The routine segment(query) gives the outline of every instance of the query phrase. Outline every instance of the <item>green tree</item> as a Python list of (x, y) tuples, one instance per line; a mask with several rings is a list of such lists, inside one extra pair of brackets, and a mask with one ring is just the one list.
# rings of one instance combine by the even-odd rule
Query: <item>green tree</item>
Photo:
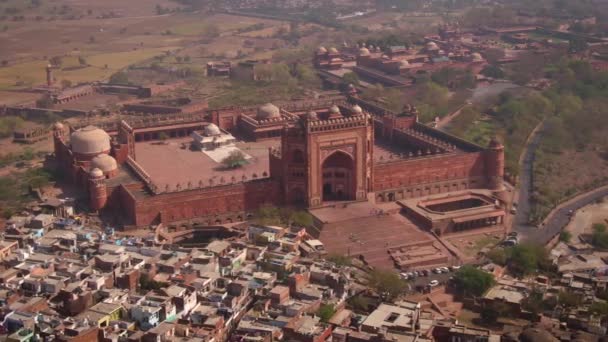
[(578, 294), (567, 291), (560, 291), (558, 295), (558, 297), (559, 303), (566, 307), (573, 308), (578, 307), (582, 302), (583, 298)]
[(559, 237), (559, 241), (566, 243), (570, 242), (572, 235), (569, 231), (565, 230), (561, 232)]
[(587, 50), (588, 49), (588, 45), (587, 41), (583, 38), (574, 38), (569, 41), (569, 46), (568, 48), (570, 53), (579, 53)]
[(502, 248), (494, 248), (487, 253), (487, 256), (492, 262), (502, 266), (506, 266), (509, 256), (507, 252), (509, 250)]
[(398, 274), (392, 271), (379, 269), (375, 269), (369, 273), (369, 281), (368, 286), (374, 290), (383, 300), (391, 301), (403, 293), (407, 287), (407, 283), (400, 278)]
[(116, 84), (130, 84), (130, 82), (127, 74), (126, 73), (121, 71), (121, 72), (114, 73), (114, 74), (110, 76), (109, 83)]
[(254, 216), (255, 220), (255, 223), (262, 225), (277, 225), (281, 223), (281, 214), (280, 209), (270, 204), (266, 203), (259, 207)]
[(327, 260), (334, 263), (339, 266), (349, 266), (353, 263), (350, 257), (340, 254), (330, 254), (326, 256), (326, 260)]
[(242, 167), (248, 163), (246, 158), (244, 154), (240, 151), (239, 150), (235, 150), (231, 152), (230, 153), (230, 154), (222, 160), (222, 164), (226, 167), (230, 169), (236, 169)]
[(164, 141), (168, 139), (169, 139), (169, 137), (167, 133), (163, 132), (162, 131), (159, 135), (159, 140)]
[(305, 227), (309, 227), (313, 226), (314, 222), (312, 215), (305, 211), (300, 210), (296, 211), (295, 211), (290, 215), (289, 220), (289, 224), (293, 224), (297, 226)]
[(476, 296), (480, 296), (488, 290), (494, 283), (494, 279), (493, 275), (469, 265), (466, 265), (457, 271), (454, 277), (454, 281), (457, 289), (466, 296), (471, 295)]
[(524, 276), (533, 273), (538, 270), (551, 270), (552, 264), (549, 259), (547, 251), (545, 250), (543, 246), (534, 244), (521, 244), (511, 248), (511, 254), (508, 263), (509, 269), (515, 274), (519, 276)]
[(44, 96), (36, 101), (36, 106), (39, 108), (51, 108), (54, 106), (54, 102), (52, 98), (48, 95), (44, 95)]
[(346, 72), (342, 77), (343, 83), (347, 85), (353, 84), (354, 85), (358, 85), (360, 84), (360, 80), (358, 75), (354, 72)]
[(322, 322), (326, 322), (327, 323), (336, 312), (334, 305), (330, 304), (322, 304), (318, 310), (317, 311), (316, 315), (320, 318)]
[(50, 64), (55, 67), (61, 67), (63, 63), (63, 60), (61, 56), (55, 56), (50, 59)]
[(487, 324), (495, 324), (499, 317), (510, 317), (510, 311), (508, 305), (504, 303), (498, 302), (493, 302), (492, 304), (484, 306), (480, 313), (480, 316), (483, 322)]

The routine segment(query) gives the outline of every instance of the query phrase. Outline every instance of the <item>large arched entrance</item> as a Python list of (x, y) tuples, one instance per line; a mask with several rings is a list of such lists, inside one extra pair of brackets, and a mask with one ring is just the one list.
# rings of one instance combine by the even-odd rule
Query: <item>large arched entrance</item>
[(351, 156), (338, 150), (326, 158), (322, 165), (322, 187), (323, 201), (338, 201), (355, 200), (355, 174), (354, 161)]

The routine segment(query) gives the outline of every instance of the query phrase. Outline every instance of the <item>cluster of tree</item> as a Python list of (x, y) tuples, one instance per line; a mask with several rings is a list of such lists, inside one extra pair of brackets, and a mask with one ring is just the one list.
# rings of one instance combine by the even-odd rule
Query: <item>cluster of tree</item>
[(456, 289), (464, 296), (481, 296), (495, 283), (493, 275), (489, 273), (469, 265), (466, 265), (457, 271), (454, 277), (454, 284)]
[(487, 256), (495, 263), (500, 265), (507, 266), (512, 273), (521, 277), (531, 274), (538, 271), (549, 272), (554, 272), (554, 267), (549, 257), (547, 250), (541, 245), (527, 243), (508, 248), (497, 248), (489, 252)]
[(336, 312), (334, 305), (330, 304), (322, 304), (318, 310), (317, 310), (316, 314), (321, 320), (323, 322), (327, 323)]
[(392, 34), (386, 34), (381, 36), (358, 40), (357, 43), (360, 44), (364, 44), (367, 46), (371, 46), (380, 47), (384, 51), (385, 51), (392, 46), (404, 46), (408, 48), (414, 44), (415, 42), (419, 40), (419, 37), (411, 34)]
[(401, 279), (401, 277), (396, 273), (392, 271), (377, 269), (375, 269), (368, 274), (368, 286), (372, 289), (385, 301), (391, 302), (396, 298), (404, 293), (407, 288), (407, 282)]
[(130, 84), (129, 78), (126, 72), (120, 71), (111, 75), (109, 79), (109, 83), (118, 84), (124, 84), (122, 85)]
[(287, 207), (278, 208), (269, 204), (264, 204), (256, 212), (254, 216), (254, 222), (261, 225), (281, 225), (305, 227), (311, 227), (314, 223), (313, 217), (308, 212)]
[(475, 75), (473, 74), (471, 70), (465, 70), (458, 68), (443, 67), (439, 70), (435, 72), (431, 75), (431, 80), (435, 83), (447, 88), (454, 89), (467, 89), (474, 88), (476, 83)]
[(606, 227), (606, 225), (601, 223), (596, 223), (598, 224), (594, 224), (592, 228), (593, 230), (591, 241), (593, 245), (599, 248), (606, 249), (608, 249), (608, 233)]
[(159, 282), (152, 279), (146, 274), (145, 273), (140, 276), (139, 281), (139, 286), (142, 291), (144, 291), (159, 290), (168, 286), (168, 284), (163, 282)]
[(244, 27), (238, 28), (236, 31), (237, 34), (243, 33), (261, 30), (265, 28), (265, 24), (263, 23), (257, 23)]
[(8, 137), (12, 135), (14, 130), (19, 127), (24, 123), (24, 121), (21, 117), (15, 116), (6, 116), (0, 118), (0, 138), (4, 138)]

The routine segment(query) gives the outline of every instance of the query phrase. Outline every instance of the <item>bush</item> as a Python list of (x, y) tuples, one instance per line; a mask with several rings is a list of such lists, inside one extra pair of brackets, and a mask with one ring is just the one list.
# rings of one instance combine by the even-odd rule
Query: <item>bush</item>
[(466, 265), (461, 268), (454, 276), (454, 282), (457, 288), (462, 294), (467, 295), (480, 296), (488, 290), (494, 283), (494, 276), (491, 274), (472, 266)]
[(320, 308), (318, 310), (316, 314), (318, 316), (319, 316), (322, 322), (328, 322), (335, 313), (336, 311), (333, 305), (329, 304), (322, 304)]
[(572, 234), (568, 231), (565, 230), (561, 232), (559, 237), (559, 241), (566, 243), (570, 242), (571, 238), (572, 238)]
[(245, 156), (242, 152), (238, 150), (233, 150), (227, 157), (222, 160), (222, 164), (227, 168), (232, 169), (236, 169), (241, 167), (247, 164), (247, 161)]
[(368, 286), (374, 290), (383, 300), (392, 301), (406, 290), (407, 283), (401, 279), (397, 273), (390, 271), (377, 269), (370, 272)]

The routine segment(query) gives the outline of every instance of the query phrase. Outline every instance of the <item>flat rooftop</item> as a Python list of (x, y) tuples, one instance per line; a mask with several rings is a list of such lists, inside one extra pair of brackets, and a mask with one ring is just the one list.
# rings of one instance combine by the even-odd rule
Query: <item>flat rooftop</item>
[(209, 186), (209, 180), (213, 179), (214, 184), (219, 184), (222, 177), (228, 184), (234, 176), (239, 183), (245, 175), (247, 180), (251, 180), (254, 173), (259, 179), (263, 177), (264, 172), (269, 175), (269, 147), (277, 147), (281, 142), (273, 140), (260, 142), (238, 142), (234, 144), (245, 154), (251, 156), (247, 165), (237, 169), (225, 169), (221, 163), (215, 161), (205, 153), (200, 151), (193, 151), (188, 148), (193, 138), (188, 137), (179, 139), (171, 139), (162, 144), (155, 142), (141, 142), (135, 144), (136, 161), (145, 171), (159, 188), (163, 188), (168, 184), (173, 190), (178, 183), (185, 189), (189, 181), (194, 186), (198, 185), (201, 180), (205, 186)]

